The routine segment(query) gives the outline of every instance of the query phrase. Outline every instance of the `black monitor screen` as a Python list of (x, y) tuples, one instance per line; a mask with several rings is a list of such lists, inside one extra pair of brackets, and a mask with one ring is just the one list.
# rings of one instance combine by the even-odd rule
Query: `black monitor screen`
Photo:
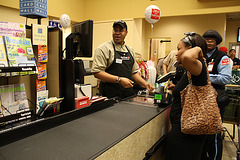
[(92, 50), (93, 32), (93, 20), (88, 20), (78, 23), (72, 25), (72, 33), (75, 33), (75, 37), (73, 41), (74, 45), (75, 46), (72, 46), (76, 48), (73, 54), (74, 57), (92, 57)]
[(237, 42), (240, 42), (240, 26), (238, 29)]

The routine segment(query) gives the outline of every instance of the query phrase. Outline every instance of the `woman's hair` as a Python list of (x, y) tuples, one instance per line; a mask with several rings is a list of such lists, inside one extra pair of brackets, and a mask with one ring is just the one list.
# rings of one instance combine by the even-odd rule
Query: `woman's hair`
[(207, 44), (204, 38), (200, 35), (196, 33), (192, 32), (188, 32), (184, 34), (186, 35), (182, 40), (186, 45), (187, 47), (191, 46), (192, 48), (197, 46), (201, 48), (203, 53), (203, 56), (206, 57), (207, 49)]

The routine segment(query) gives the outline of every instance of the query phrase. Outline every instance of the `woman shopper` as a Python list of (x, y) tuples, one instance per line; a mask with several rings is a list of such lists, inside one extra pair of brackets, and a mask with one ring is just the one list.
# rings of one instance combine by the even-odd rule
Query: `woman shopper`
[[(186, 72), (185, 72), (179, 81), (176, 85), (171, 84), (168, 88), (173, 90), (173, 102), (171, 106), (170, 118), (172, 126), (172, 128), (168, 136), (167, 143), (167, 149), (166, 160), (200, 160), (203, 146), (204, 142), (206, 138), (206, 135), (197, 135), (183, 134), (181, 131), (181, 122), (180, 122), (182, 110), (181, 105), (181, 96), (180, 92), (189, 84), (188, 79)], [(203, 58), (207, 50), (207, 46), (206, 42), (203, 37), (196, 33), (190, 32), (192, 33), (185, 33), (187, 36), (180, 40), (177, 47), (178, 52), (176, 53), (177, 63), (183, 66), (191, 75), (193, 85), (199, 86), (203, 86), (207, 85), (207, 71), (204, 59)]]

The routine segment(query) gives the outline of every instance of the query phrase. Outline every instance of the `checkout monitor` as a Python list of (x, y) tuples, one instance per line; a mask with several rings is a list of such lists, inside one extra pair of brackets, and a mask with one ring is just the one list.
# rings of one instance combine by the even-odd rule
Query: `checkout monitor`
[[(72, 32), (67, 38), (67, 51), (70, 55), (70, 57), (68, 58), (83, 57), (92, 57), (92, 50), (93, 32), (93, 20), (86, 20), (72, 25)], [(69, 48), (72, 51), (68, 51)]]

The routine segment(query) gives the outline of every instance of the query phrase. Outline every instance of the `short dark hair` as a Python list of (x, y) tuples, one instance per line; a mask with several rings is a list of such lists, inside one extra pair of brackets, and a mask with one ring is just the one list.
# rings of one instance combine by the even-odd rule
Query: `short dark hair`
[(203, 34), (204, 39), (205, 38), (215, 38), (216, 39), (216, 43), (217, 45), (221, 43), (222, 42), (222, 38), (220, 34), (215, 30), (209, 30), (207, 31)]
[(235, 49), (231, 49), (229, 52), (229, 53), (234, 50), (236, 53), (236, 50)]

